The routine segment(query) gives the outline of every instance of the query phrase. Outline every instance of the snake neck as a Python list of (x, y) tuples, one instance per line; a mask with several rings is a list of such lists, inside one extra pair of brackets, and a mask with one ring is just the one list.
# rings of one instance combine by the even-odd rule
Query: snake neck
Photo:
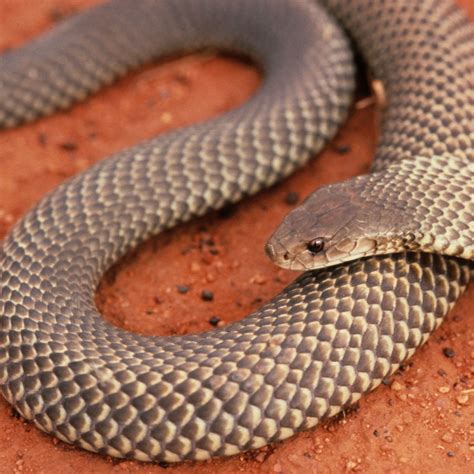
[(387, 221), (390, 215), (392, 223), (381, 229), (380, 245), (377, 250), (378, 254), (387, 253), (383, 242), (385, 236), (397, 240), (397, 245), (393, 247), (393, 251), (412, 250), (419, 250), (470, 259), (474, 259), (474, 163), (451, 156), (433, 156), (429, 158), (419, 157), (415, 159), (403, 160), (372, 176), (369, 187), (362, 193), (368, 204), (375, 204), (382, 207)]

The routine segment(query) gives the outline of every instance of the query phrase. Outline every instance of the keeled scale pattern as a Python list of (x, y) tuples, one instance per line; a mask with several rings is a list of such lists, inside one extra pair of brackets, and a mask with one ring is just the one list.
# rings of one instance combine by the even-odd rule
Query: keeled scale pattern
[[(93, 305), (93, 291), (104, 270), (131, 247), (157, 231), (254, 192), (284, 176), (323, 145), (343, 116), (352, 90), (351, 69), (345, 41), (326, 17), (301, 1), (268, 0), (232, 2), (183, 0), (167, 2), (121, 0), (75, 19), (25, 49), (7, 55), (0, 63), (0, 119), (6, 127), (68, 105), (135, 63), (188, 46), (215, 44), (248, 53), (262, 63), (268, 77), (260, 92), (244, 106), (220, 119), (170, 134), (124, 152), (66, 183), (47, 197), (17, 225), (5, 241), (0, 258), (1, 280), (0, 379), (3, 395), (27, 418), (33, 420), (40, 428), (87, 449), (121, 457), (173, 461), (231, 454), (291, 436), (296, 430), (307, 428), (352, 402), (399, 366), (438, 324), (467, 284), (470, 269), (466, 263), (433, 255), (411, 254), (369, 259), (302, 277), (259, 311), (224, 329), (196, 336), (155, 338), (126, 333), (105, 323)], [(352, 13), (364, 19), (379, 2), (371, 2)], [(83, 60), (90, 49), (92, 58)]]

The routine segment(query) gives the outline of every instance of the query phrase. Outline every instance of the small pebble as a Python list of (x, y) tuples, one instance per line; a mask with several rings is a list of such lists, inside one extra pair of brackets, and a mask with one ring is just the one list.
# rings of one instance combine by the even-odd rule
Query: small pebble
[(172, 114), (171, 114), (168, 112), (163, 112), (161, 115), (160, 120), (161, 118), (162, 123), (168, 124), (172, 122), (173, 118)]
[(448, 451), (447, 454), (448, 457), (453, 457), (455, 456), (455, 452), (451, 451)]
[(450, 392), (450, 387), (448, 386), (443, 386), (438, 389), (439, 392), (445, 394)]
[(391, 385), (391, 389), (395, 391), (400, 391), (404, 389), (405, 387), (403, 385), (396, 381), (394, 381)]
[(294, 191), (289, 191), (285, 197), (285, 203), (289, 205), (295, 205), (299, 200), (299, 195), (298, 193)]
[(439, 369), (437, 373), (442, 377), (445, 377), (447, 374), (445, 370), (441, 369)]
[(461, 394), (456, 397), (457, 404), (464, 405), (468, 404), (469, 398), (470, 397), (466, 394)]
[(254, 284), (261, 285), (265, 284), (267, 282), (267, 278), (264, 276), (260, 274), (255, 274), (250, 280), (250, 282)]
[(209, 282), (214, 282), (216, 280), (216, 276), (213, 273), (209, 272), (206, 275), (206, 281)]
[(446, 432), (441, 438), (441, 440), (447, 443), (449, 443), (453, 442), (453, 438), (454, 439), (452, 434), (448, 432)]
[(352, 470), (356, 468), (358, 464), (356, 462), (352, 461), (348, 461), (346, 464), (346, 469), (348, 470)]
[(221, 320), (221, 318), (217, 316), (213, 316), (209, 319), (209, 323), (216, 328)]
[(351, 151), (351, 147), (348, 145), (339, 145), (335, 147), (337, 153), (342, 154), (346, 154)]
[(443, 348), (443, 355), (448, 358), (453, 358), (455, 355), (455, 353), (453, 349), (449, 348)]
[(214, 298), (214, 293), (208, 290), (203, 290), (201, 294), (201, 299), (204, 301), (212, 301)]
[(186, 294), (189, 290), (190, 289), (189, 286), (183, 285), (177, 285), (177, 289), (178, 293), (182, 294)]
[(78, 147), (76, 143), (72, 142), (64, 142), (60, 144), (59, 147), (66, 151), (73, 151), (77, 150)]
[(43, 146), (47, 144), (48, 139), (47, 135), (43, 132), (40, 132), (38, 136), (38, 143)]

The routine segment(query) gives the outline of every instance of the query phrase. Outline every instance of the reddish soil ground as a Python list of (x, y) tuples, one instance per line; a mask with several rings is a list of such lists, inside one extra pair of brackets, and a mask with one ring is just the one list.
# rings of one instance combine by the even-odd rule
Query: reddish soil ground
[[(107, 318), (122, 328), (147, 334), (182, 334), (210, 329), (209, 318), (219, 316), (224, 324), (241, 318), (283, 288), (295, 275), (272, 266), (262, 249), (272, 230), (291, 207), (287, 202), (288, 192), (297, 192), (300, 199), (319, 186), (367, 171), (376, 138), (376, 113), (373, 105), (355, 110), (332, 144), (317, 158), (287, 181), (234, 207), (228, 215), (212, 214), (150, 241), (108, 273), (96, 297)], [(388, 383), (366, 397), (349, 413), (276, 445), (234, 457), (201, 463), (187, 463), (166, 468), (173, 473), (221, 472), (226, 473), (301, 473), (358, 471), (399, 473), (408, 472), (458, 473), (472, 471), (474, 464), (474, 339), (473, 331), (474, 291), (473, 284), (425, 346)], [(0, 133), (0, 239), (36, 201), (66, 178), (118, 150), (160, 132), (215, 116), (243, 102), (257, 88), (261, 78), (255, 70), (236, 61), (209, 55), (196, 55), (145, 68), (69, 111), (14, 130)], [(167, 467), (101, 457), (65, 445), (18, 418), (6, 402), (0, 399), (0, 472), (71, 472), (161, 472)], [(2, 0), (0, 4), (0, 50), (18, 45), (54, 24), (59, 18), (98, 2), (94, 0)], [(474, 20), (473, 0), (459, 1)], [(201, 299), (203, 289), (214, 293), (212, 302)], [(177, 291), (178, 284), (190, 287), (185, 295)]]

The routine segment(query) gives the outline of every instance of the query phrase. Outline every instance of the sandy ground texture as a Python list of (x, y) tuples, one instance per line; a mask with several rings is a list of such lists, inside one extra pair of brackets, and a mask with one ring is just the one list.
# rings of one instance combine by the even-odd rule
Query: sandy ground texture
[[(474, 290), (473, 284), (437, 332), (398, 373), (347, 413), (286, 441), (253, 452), (203, 463), (187, 463), (170, 467), (105, 458), (70, 447), (21, 420), (4, 400), (0, 400), (0, 472), (51, 473), (64, 472), (149, 472), (196, 473), (201, 472), (246, 473), (407, 472), (458, 473), (471, 471), (474, 465), (474, 336), (473, 332)], [(98, 291), (97, 302), (108, 320), (123, 328), (147, 334), (182, 334), (210, 329), (213, 316), (223, 324), (240, 319), (292, 281), (294, 274), (276, 268), (264, 255), (263, 246), (271, 231), (294, 204), (318, 186), (367, 172), (376, 137), (376, 111), (372, 105), (360, 108), (355, 108), (348, 122), (323, 154), (283, 183), (222, 213), (212, 214), (148, 242), (109, 272)], [(18, 129), (0, 133), (0, 239), (43, 194), (56, 187), (61, 181), (120, 149), (157, 133), (215, 116), (243, 102), (257, 88), (261, 79), (254, 69), (236, 61), (209, 55), (196, 55), (142, 69), (71, 110)], [(98, 2), (94, 0), (0, 0), (0, 50), (16, 46), (54, 24), (60, 18)], [(474, 20), (474, 2), (465, 0), (460, 2)]]

